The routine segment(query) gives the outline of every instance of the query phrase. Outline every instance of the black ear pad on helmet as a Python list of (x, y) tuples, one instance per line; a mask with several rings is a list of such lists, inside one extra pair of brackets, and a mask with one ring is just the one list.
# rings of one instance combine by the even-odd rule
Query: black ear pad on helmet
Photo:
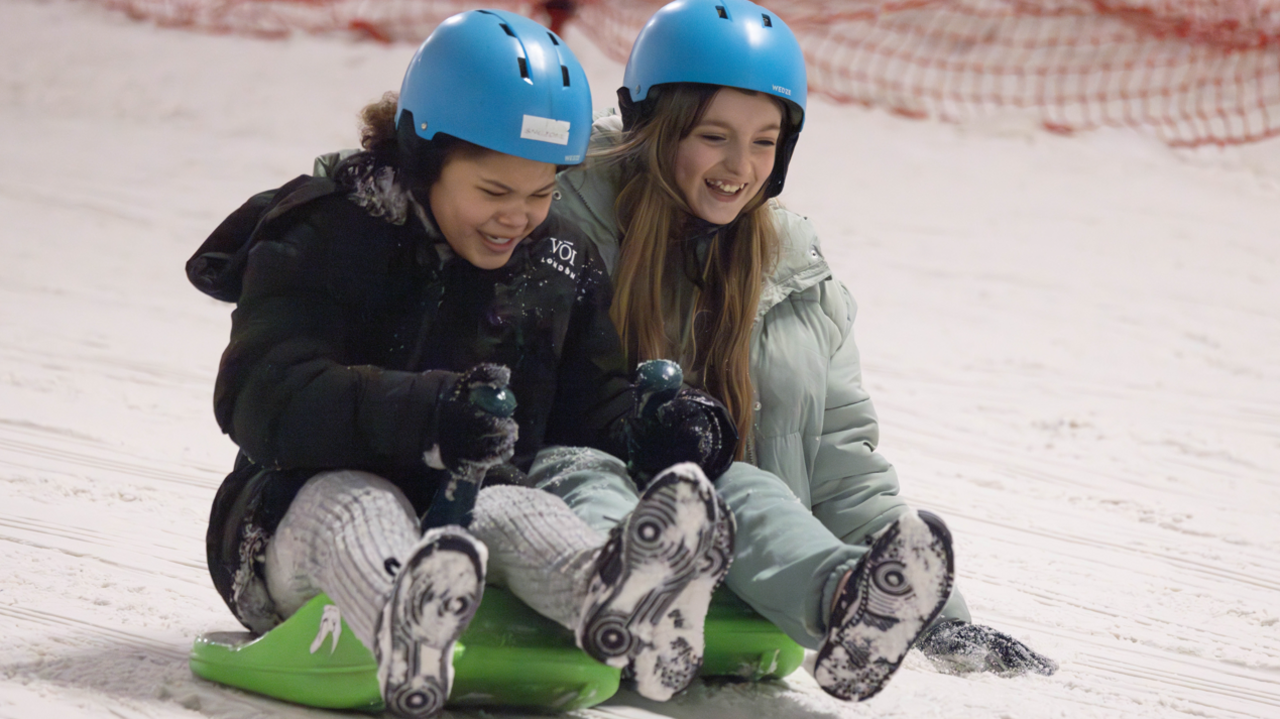
[(401, 113), (397, 123), (396, 132), (398, 150), (397, 165), (405, 172), (411, 175), (416, 175), (420, 168), (426, 164), (431, 143), (416, 133), (413, 112), (405, 108)]
[(783, 188), (790, 161), (799, 137), (799, 131), (789, 128), (785, 137), (781, 138), (776, 150), (774, 167), (765, 189), (765, 198), (772, 198), (778, 196)]
[[(636, 103), (632, 101), (629, 88), (625, 87), (618, 88), (617, 92), (619, 111), (623, 121), (623, 131), (628, 131), (633, 127), (640, 113)], [(643, 106), (651, 104), (643, 101), (639, 105)]]

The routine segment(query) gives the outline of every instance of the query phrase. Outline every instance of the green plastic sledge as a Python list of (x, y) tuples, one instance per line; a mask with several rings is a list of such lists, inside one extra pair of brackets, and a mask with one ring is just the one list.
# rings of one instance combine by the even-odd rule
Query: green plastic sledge
[[(455, 678), (448, 706), (501, 706), (566, 711), (592, 706), (610, 698), (619, 688), (620, 670), (598, 663), (577, 648), (571, 632), (534, 612), (504, 589), (490, 586), (471, 624), (454, 648)], [(322, 593), (286, 621), (261, 637), (245, 632), (211, 632), (196, 639), (189, 659), (195, 675), (212, 681), (299, 704), (323, 708), (378, 711), (382, 707), (373, 655), (349, 631), (329, 598)], [(726, 589), (716, 593), (707, 616), (703, 676), (729, 676), (752, 680), (785, 676), (797, 669), (803, 658), (803, 649)]]
[(704, 631), (704, 659), (700, 674), (704, 677), (733, 677), (753, 681), (785, 677), (799, 668), (804, 658), (804, 649), (773, 624), (761, 616), (732, 592), (722, 587), (714, 594), (707, 616)]

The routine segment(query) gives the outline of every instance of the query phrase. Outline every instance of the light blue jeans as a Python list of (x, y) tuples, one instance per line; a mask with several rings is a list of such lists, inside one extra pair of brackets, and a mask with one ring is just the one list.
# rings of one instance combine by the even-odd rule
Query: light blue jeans
[[(737, 529), (734, 560), (724, 582), (728, 588), (803, 647), (817, 649), (827, 629), (830, 610), (840, 580), (868, 550), (867, 546), (844, 543), (816, 518), (778, 477), (747, 463), (735, 462), (714, 484), (736, 519)], [(621, 460), (605, 453), (586, 449), (547, 448), (537, 455), (529, 476), (541, 488), (562, 498), (575, 513), (595, 530), (606, 533), (636, 506), (640, 494)], [(958, 591), (953, 593), (940, 618), (970, 619), (968, 609)]]

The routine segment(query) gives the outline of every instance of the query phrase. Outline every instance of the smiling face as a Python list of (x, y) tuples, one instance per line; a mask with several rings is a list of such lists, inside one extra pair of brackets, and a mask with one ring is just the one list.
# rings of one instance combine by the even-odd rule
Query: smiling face
[(430, 208), (440, 230), (455, 253), (480, 269), (496, 269), (506, 264), (517, 245), (545, 220), (549, 211), (555, 184), (555, 165), (526, 159), (492, 151), (485, 151), (475, 155), (459, 153), (445, 162), (439, 178), (431, 187), (429, 193)]
[(678, 145), (675, 166), (676, 184), (696, 216), (714, 224), (728, 224), (737, 218), (749, 200), (758, 193), (772, 172), (782, 120), (781, 108), (768, 96), (725, 88), (717, 92), (700, 121)]

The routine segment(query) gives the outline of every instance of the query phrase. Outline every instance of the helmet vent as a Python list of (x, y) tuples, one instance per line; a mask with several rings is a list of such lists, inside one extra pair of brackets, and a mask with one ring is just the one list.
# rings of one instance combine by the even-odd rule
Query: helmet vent
[(771, 17), (767, 14), (762, 14), (763, 26), (766, 27), (772, 27), (772, 22)]
[(504, 22), (505, 23), (500, 23), (500, 25), (507, 35), (511, 36), (511, 37), (515, 38), (516, 36), (514, 32), (508, 24)]
[(570, 74), (569, 70), (567, 66), (561, 65), (563, 84), (564, 87), (570, 87)]
[(728, 19), (728, 15), (725, 6), (721, 5), (717, 5), (716, 8), (719, 18), (724, 19)]
[(518, 65), (521, 77), (527, 81), (532, 82), (529, 72), (527, 59), (522, 56), (517, 58)]
[(560, 43), (554, 33), (548, 32), (548, 36), (553, 44), (557, 46), (561, 44)]

